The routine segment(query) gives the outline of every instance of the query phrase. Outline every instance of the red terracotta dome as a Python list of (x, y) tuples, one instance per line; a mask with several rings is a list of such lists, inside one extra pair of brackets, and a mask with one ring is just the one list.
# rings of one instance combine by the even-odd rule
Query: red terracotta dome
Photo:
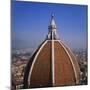
[(34, 53), (30, 59), (26, 67), (24, 77), (24, 88), (37, 87), (42, 87), (55, 86), (70, 85), (74, 85), (79, 83), (79, 75), (80, 71), (77, 60), (76, 59), (74, 55), (70, 49), (70, 48), (63, 44), (58, 38), (56, 31), (56, 25), (54, 20), (54, 16), (52, 14), (51, 21), (49, 27), (49, 32), (46, 39), (45, 40), (38, 48)]

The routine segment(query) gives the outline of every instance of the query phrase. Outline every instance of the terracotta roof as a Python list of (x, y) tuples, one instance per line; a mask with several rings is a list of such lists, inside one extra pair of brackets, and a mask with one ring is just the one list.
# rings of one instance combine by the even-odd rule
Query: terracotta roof
[[(76, 80), (80, 81), (79, 80), (79, 69), (78, 64), (71, 52), (65, 45), (60, 43), (59, 40), (55, 41), (54, 42), (54, 59), (55, 57), (54, 62), (55, 66), (54, 67), (55, 69), (54, 74), (55, 72), (54, 79), (55, 77), (55, 82), (56, 83), (52, 84), (52, 66), (51, 61), (52, 63), (51, 52), (51, 41), (49, 40), (47, 40), (41, 45), (40, 46), (33, 55), (28, 63), (28, 66), (27, 64), (24, 80), (24, 87), (38, 87), (49, 86), (53, 86), (68, 85), (72, 85), (76, 84)], [(66, 48), (64, 49), (62, 46), (62, 45)], [(70, 58), (71, 57), (72, 61), (71, 63)], [(31, 76), (30, 77), (30, 72), (31, 72)], [(32, 67), (32, 63), (33, 63), (33, 67)], [(31, 70), (31, 66), (33, 69)], [(68, 51), (69, 55), (67, 53)], [(36, 61), (35, 59), (36, 56)], [(75, 75), (76, 72), (76, 77)], [(73, 62), (73, 66), (72, 64)], [(70, 57), (69, 56), (70, 54)], [(30, 86), (29, 85), (30, 83)]]

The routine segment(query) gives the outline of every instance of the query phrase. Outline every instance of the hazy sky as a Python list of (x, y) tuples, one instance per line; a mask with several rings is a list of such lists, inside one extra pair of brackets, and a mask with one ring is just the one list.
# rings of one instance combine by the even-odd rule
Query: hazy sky
[(57, 31), (61, 40), (71, 48), (73, 49), (77, 48), (78, 49), (85, 49), (87, 44), (86, 45), (87, 33), (87, 6), (83, 5), (77, 5), (61, 4), (39, 3), (27, 2), (13, 1), (12, 4), (11, 8), (12, 10), (11, 17), (12, 15), (12, 48), (34, 48), (38, 47), (39, 44), (45, 39), (48, 32), (48, 27), (50, 19), (50, 16), (53, 11), (55, 15), (55, 20), (57, 27)]

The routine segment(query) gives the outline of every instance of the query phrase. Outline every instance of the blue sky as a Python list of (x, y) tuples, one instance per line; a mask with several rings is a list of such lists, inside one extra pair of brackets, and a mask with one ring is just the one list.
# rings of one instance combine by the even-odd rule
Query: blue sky
[(26, 2), (16, 1), (12, 1), (12, 7), (11, 5), (12, 13), (11, 11), (12, 21), (12, 48), (18, 48), (16, 49), (25, 48), (34, 48), (38, 47), (43, 40), (45, 39), (48, 32), (48, 27), (50, 19), (50, 16), (53, 11), (55, 15), (55, 20), (57, 27), (57, 31), (61, 40), (72, 49), (85, 49), (87, 45), (87, 26), (87, 6), (83, 5), (78, 5), (60, 4), (56, 4), (44, 3)]

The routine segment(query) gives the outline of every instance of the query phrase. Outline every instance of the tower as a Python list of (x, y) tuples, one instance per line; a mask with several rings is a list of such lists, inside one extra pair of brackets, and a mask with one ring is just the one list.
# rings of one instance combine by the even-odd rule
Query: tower
[(70, 48), (63, 44), (61, 40), (58, 37), (57, 33), (57, 29), (54, 18), (54, 14), (52, 14), (51, 17), (50, 23), (48, 27), (48, 33), (47, 37), (37, 49), (31, 57), (25, 69), (24, 80), (24, 88), (31, 88), (29, 87), (33, 88), (34, 86), (34, 88), (38, 87), (57, 86), (70, 85), (74, 85), (79, 83), (79, 75), (80, 71), (77, 60), (76, 59), (74, 55), (70, 49)]

